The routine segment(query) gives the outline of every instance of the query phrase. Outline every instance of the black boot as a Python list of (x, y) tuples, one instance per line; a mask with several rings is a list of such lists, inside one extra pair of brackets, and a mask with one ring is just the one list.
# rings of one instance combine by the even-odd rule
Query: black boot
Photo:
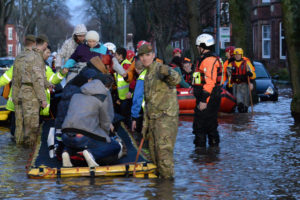
[(218, 147), (220, 142), (220, 139), (218, 131), (213, 133), (208, 134), (209, 144), (210, 147)]
[(195, 137), (194, 141), (195, 147), (206, 147), (206, 135), (195, 135)]

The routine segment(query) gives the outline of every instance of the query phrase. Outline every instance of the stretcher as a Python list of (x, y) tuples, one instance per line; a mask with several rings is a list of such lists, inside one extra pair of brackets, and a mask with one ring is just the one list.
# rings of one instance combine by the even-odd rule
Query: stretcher
[[(111, 165), (105, 166), (101, 166), (92, 168), (85, 166), (78, 166), (67, 168), (62, 167), (62, 162), (55, 157), (50, 159), (49, 152), (47, 141), (48, 135), (50, 127), (53, 127), (54, 123), (53, 119), (44, 123), (41, 129), (41, 135), (38, 139), (37, 144), (30, 160), (27, 167), (27, 174), (29, 178), (36, 179), (62, 178), (65, 177), (108, 177), (120, 176), (129, 177), (133, 175), (134, 168), (134, 164), (136, 157), (138, 148), (136, 143), (130, 132), (129, 132), (122, 123), (117, 132), (119, 136), (124, 142), (126, 146), (127, 150), (127, 155), (123, 157), (116, 162)], [(147, 155), (142, 151), (139, 156), (138, 161), (136, 164), (136, 178), (157, 178), (156, 173), (156, 166), (148, 160)]]

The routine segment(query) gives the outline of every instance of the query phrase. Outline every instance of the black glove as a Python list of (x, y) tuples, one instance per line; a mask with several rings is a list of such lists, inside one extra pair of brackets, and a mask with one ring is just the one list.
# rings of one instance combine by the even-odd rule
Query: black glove
[(249, 71), (247, 71), (246, 75), (250, 77), (254, 76), (253, 75), (253, 73)]

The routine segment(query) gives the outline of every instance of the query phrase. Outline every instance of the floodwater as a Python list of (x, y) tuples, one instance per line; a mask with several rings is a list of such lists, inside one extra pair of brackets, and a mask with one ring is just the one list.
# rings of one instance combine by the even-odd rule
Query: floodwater
[(299, 185), (300, 181), (299, 165), (300, 145), (299, 147), (300, 124), (295, 122), (290, 113), (291, 89), (281, 87), (278, 102), (262, 102), (254, 106), (254, 114), (222, 114), (219, 119), (219, 129), (221, 137), (220, 149), (205, 149), (195, 150), (193, 143), (192, 124), (192, 117), (181, 117), (181, 125), (179, 129), (174, 155), (175, 159), (175, 181), (127, 178), (98, 178), (92, 179), (84, 177), (80, 178), (48, 179), (43, 180), (27, 179), (25, 167), (31, 150), (18, 147), (10, 140), (9, 128), (1, 127), (0, 132), (0, 199), (26, 199), (30, 200), (39, 199), (141, 199), (233, 199), (300, 199)]

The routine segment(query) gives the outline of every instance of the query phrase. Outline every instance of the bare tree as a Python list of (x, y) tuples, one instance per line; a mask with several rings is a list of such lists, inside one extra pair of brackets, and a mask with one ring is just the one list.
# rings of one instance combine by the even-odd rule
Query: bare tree
[(237, 47), (242, 47), (244, 51), (247, 56), (248, 57), (252, 58), (253, 56), (252, 34), (251, 18), (252, 0), (242, 0), (244, 1), (236, 0), (229, 0), (229, 9), (231, 22), (232, 26), (232, 30), (233, 44)]
[(1, 0), (0, 3), (0, 39), (1, 43), (0, 48), (0, 57), (5, 56), (7, 55), (6, 50), (6, 42), (5, 27), (12, 12), (12, 9), (14, 4), (14, 0)]
[(287, 54), (290, 71), (293, 93), (293, 98), (291, 104), (291, 110), (293, 115), (299, 119), (300, 115), (300, 76), (299, 78), (300, 70), (300, 40), (299, 36), (300, 32), (300, 26), (299, 22), (300, 14), (300, 2), (296, 0), (282, 0), (283, 19), (283, 23), (285, 32), (287, 47)]
[(178, 31), (178, 21), (180, 13), (180, 6), (179, 6), (182, 1), (178, 0), (144, 0), (146, 8), (147, 20), (151, 28), (151, 32), (156, 42), (156, 45), (159, 57), (165, 60), (167, 56), (166, 53), (166, 48), (175, 32)]
[(92, 16), (91, 21), (93, 24), (99, 27), (98, 30), (101, 34), (101, 40), (104, 42), (109, 42), (107, 41), (113, 42), (118, 46), (122, 46), (123, 36), (123, 16), (124, 18), (123, 8), (122, 4), (120, 0), (104, 0), (100, 1), (96, 0), (87, 0), (91, 6), (91, 9), (88, 10), (89, 15)]

